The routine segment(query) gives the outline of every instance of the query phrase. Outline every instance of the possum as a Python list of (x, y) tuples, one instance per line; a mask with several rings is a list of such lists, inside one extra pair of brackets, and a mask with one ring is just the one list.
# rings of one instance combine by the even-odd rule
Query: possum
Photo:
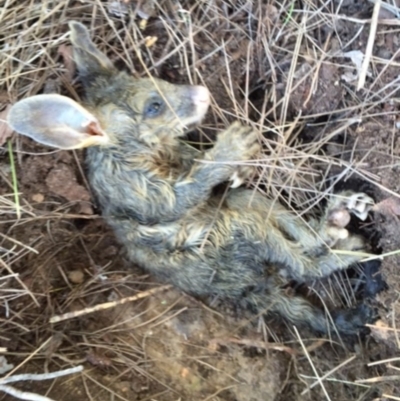
[(220, 184), (230, 181), (236, 187), (242, 178), (249, 175), (251, 167), (242, 163), (257, 157), (261, 151), (260, 133), (248, 126), (236, 122), (218, 135), (214, 146), (202, 153), (180, 140), (188, 130), (199, 124), (207, 112), (210, 102), (210, 93), (205, 86), (177, 85), (152, 77), (137, 78), (116, 69), (110, 59), (94, 45), (85, 26), (72, 20), (69, 24), (74, 58), (86, 95), (81, 105), (67, 97), (53, 94), (39, 95), (20, 100), (11, 109), (7, 120), (13, 129), (43, 144), (62, 149), (85, 148), (88, 177), (104, 217), (126, 249), (131, 261), (157, 277), (196, 297), (218, 297), (233, 303), (246, 304), (253, 312), (279, 314), (292, 325), (305, 326), (323, 335), (335, 332), (341, 335), (351, 335), (358, 332), (372, 317), (372, 309), (364, 304), (351, 309), (333, 310), (329, 319), (323, 310), (302, 296), (289, 294), (285, 287), (290, 282), (304, 283), (308, 280), (320, 279), (360, 261), (366, 248), (365, 240), (345, 229), (351, 213), (364, 220), (374, 204), (367, 194), (348, 191), (333, 195), (320, 219), (303, 220), (276, 200), (246, 188), (230, 188), (223, 196), (213, 189)]

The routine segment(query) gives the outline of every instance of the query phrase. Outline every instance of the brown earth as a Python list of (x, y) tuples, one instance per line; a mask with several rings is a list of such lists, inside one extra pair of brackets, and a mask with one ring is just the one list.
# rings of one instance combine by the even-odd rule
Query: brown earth
[[(381, 317), (369, 336), (353, 343), (317, 339), (302, 330), (299, 335), (280, 322), (258, 319), (239, 309), (216, 301), (210, 307), (172, 289), (135, 302), (53, 324), (48, 322), (52, 316), (89, 307), (160, 286), (126, 260), (122, 249), (100, 216), (87, 184), (82, 152), (56, 152), (16, 135), (12, 137), (20, 206), (18, 218), (6, 129), (0, 124), (0, 181), (0, 242), (0, 346), (8, 349), (1, 354), (17, 368), (13, 374), (50, 372), (82, 364), (85, 372), (54, 380), (20, 382), (12, 386), (60, 401), (101, 400), (212, 401), (381, 400), (400, 399), (399, 360), (384, 361), (399, 357), (400, 293), (400, 255), (390, 253), (400, 249), (399, 196), (400, 192), (399, 89), (399, 21), (392, 12), (381, 9), (365, 86), (357, 91), (359, 73), (356, 64), (365, 53), (370, 31), (373, 3), (355, 0), (333, 1), (198, 2), (182, 1), (137, 2), (129, 1), (64, 1), (50, 2), (10, 0), (3, 5), (0, 47), (6, 57), (0, 61), (0, 111), (20, 98), (44, 92), (59, 92), (75, 98), (80, 91), (68, 54), (67, 22), (75, 18), (93, 29), (94, 40), (120, 66), (138, 76), (145, 75), (143, 64), (155, 75), (173, 82), (205, 84), (212, 93), (213, 105), (201, 129), (189, 137), (205, 146), (227, 123), (238, 118), (261, 126), (266, 140), (265, 161), (260, 164), (259, 188), (302, 212), (320, 204), (324, 190), (334, 185), (369, 191), (379, 205), (373, 217), (357, 228), (370, 238), (374, 250), (386, 254), (381, 269), (388, 288), (373, 298)], [(349, 305), (362, 295), (350, 293), (359, 276), (342, 274), (308, 286), (329, 306)], [(140, 28), (146, 13), (151, 14), (144, 28)], [(11, 396), (2, 394), (0, 387), (0, 400), (12, 400)], [(328, 377), (319, 385), (315, 375)]]

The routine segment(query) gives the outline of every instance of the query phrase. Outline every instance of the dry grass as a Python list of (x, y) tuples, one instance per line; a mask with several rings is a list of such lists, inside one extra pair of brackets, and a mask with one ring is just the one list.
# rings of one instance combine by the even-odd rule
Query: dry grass
[[(337, 8), (342, 2), (309, 0), (299, 3), (287, 0), (249, 1), (146, 2), (144, 6), (126, 0), (120, 2), (122, 17), (112, 13), (117, 2), (93, 0), (86, 2), (5, 0), (1, 9), (0, 107), (41, 92), (59, 92), (79, 100), (79, 84), (71, 79), (71, 67), (60, 52), (60, 46), (68, 44), (67, 22), (75, 18), (91, 28), (97, 45), (122, 66), (138, 77), (151, 74), (176, 82), (208, 85), (213, 95), (211, 111), (196, 139), (203, 147), (234, 119), (253, 125), (260, 133), (266, 151), (257, 162), (258, 174), (248, 185), (283, 202), (302, 218), (304, 214), (315, 212), (338, 183), (356, 178), (373, 185), (374, 190), (397, 197), (399, 188), (381, 179), (400, 163), (396, 139), (396, 96), (399, 90), (398, 50), (386, 58), (371, 50), (360, 73), (347, 52), (354, 50), (365, 51), (371, 21), (363, 14), (352, 16), (345, 7)], [(80, 154), (68, 158), (61, 152), (51, 152), (15, 136), (13, 140), (18, 175), (21, 180), (18, 195), (8, 167), (7, 147), (4, 143), (0, 175), (3, 184), (0, 199), (1, 233), (0, 298), (3, 305), (0, 320), (0, 344), (8, 349), (2, 354), (17, 364), (18, 371), (59, 370), (86, 362), (86, 370), (78, 377), (34, 389), (42, 395), (51, 389), (52, 397), (60, 401), (70, 392), (78, 399), (131, 399), (133, 393), (143, 400), (179, 400), (198, 385), (206, 400), (242, 400), (234, 370), (218, 362), (229, 358), (222, 352), (210, 353), (201, 341), (177, 340), (175, 345), (157, 344), (152, 335), (159, 332), (173, 343), (173, 335), (158, 330), (168, 324), (171, 332), (176, 316), (186, 311), (179, 298), (164, 305), (141, 302), (129, 309), (120, 306), (110, 313), (103, 312), (55, 325), (49, 323), (50, 316), (68, 311), (75, 311), (154, 288), (147, 278), (129, 270), (111, 234), (96, 215), (81, 214), (76, 206), (48, 192), (43, 180), (30, 183), (22, 177), (28, 160), (40, 160), (37, 174), (48, 172), (54, 162), (69, 163), (82, 184), (86, 183)], [(262, 322), (258, 328), (266, 344), (271, 337), (286, 350), (297, 349), (289, 359), (281, 358), (281, 375), (275, 374), (281, 396), (276, 388), (268, 400), (297, 399), (305, 385), (311, 400), (349, 399), (368, 400), (375, 394), (371, 381), (357, 382), (357, 373), (378, 378), (387, 399), (398, 399), (399, 389), (378, 365), (367, 370), (362, 366), (370, 358), (361, 352), (352, 357), (340, 344), (322, 348), (313, 339), (289, 338), (273, 332)], [(337, 305), (339, 297), (347, 305), (354, 304), (354, 296), (350, 279), (338, 274), (317, 288), (323, 302)], [(397, 39), (396, 20), (380, 21), (375, 14), (373, 22), (377, 29), (374, 39), (378, 43), (389, 31)], [(386, 148), (366, 147), (363, 133), (386, 132)], [(217, 374), (221, 379), (203, 379), (193, 364), (201, 365), (212, 376)], [(153, 2), (152, 19), (146, 22), (137, 15)], [(70, 271), (83, 271), (86, 280), (78, 283), (70, 282)], [(251, 345), (264, 349), (278, 349), (256, 341), (236, 341), (243, 346)], [(362, 91), (355, 90), (360, 74), (368, 76)], [(170, 355), (170, 350), (183, 349), (194, 354)], [(371, 345), (368, 352), (379, 358), (380, 352)], [(138, 388), (124, 388), (131, 381), (139, 382)], [(44, 201), (34, 201), (32, 195), (44, 194)], [(177, 388), (168, 375), (176, 374)], [(390, 308), (394, 315), (397, 306), (396, 299)], [(228, 324), (218, 317), (211, 315), (220, 324)], [(371, 165), (373, 158), (386, 161)], [(348, 142), (344, 145), (336, 139), (340, 136)], [(251, 385), (255, 398), (258, 389)], [(358, 5), (365, 12), (369, 7)], [(83, 228), (75, 225), (78, 219)]]

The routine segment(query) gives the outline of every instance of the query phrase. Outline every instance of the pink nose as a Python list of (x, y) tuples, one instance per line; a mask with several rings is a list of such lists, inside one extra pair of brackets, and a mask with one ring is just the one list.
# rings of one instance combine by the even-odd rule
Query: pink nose
[(194, 103), (207, 104), (207, 106), (210, 102), (210, 95), (209, 91), (206, 87), (202, 86), (193, 86), (192, 89), (192, 98), (194, 102)]

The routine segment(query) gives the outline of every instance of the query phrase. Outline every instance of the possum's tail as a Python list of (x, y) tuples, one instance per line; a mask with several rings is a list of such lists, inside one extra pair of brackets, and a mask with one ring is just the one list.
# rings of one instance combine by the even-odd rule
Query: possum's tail
[[(337, 334), (340, 336), (353, 336), (359, 334), (363, 334), (368, 332), (366, 324), (375, 322), (378, 317), (375, 309), (364, 303), (350, 309), (337, 309), (329, 312), (313, 304), (306, 298), (299, 296), (292, 296), (282, 288), (282, 283), (275, 282), (276, 277), (270, 276), (268, 281), (258, 284), (256, 291), (251, 291), (246, 294), (246, 301), (254, 308), (257, 313), (276, 314), (284, 318), (288, 323), (299, 327), (306, 326), (315, 332), (323, 335), (332, 334)], [(363, 278), (360, 282), (364, 289), (362, 293), (365, 300), (373, 300), (376, 294), (385, 289), (386, 284), (381, 276), (380, 269), (381, 261), (377, 259), (362, 263), (363, 271)]]
[(248, 299), (251, 305), (254, 305), (259, 313), (265, 311), (266, 314), (276, 314), (282, 316), (290, 324), (300, 327), (308, 326), (310, 329), (319, 334), (337, 334), (341, 336), (354, 336), (367, 330), (365, 324), (375, 321), (375, 314), (374, 310), (364, 303), (352, 309), (341, 309), (326, 313), (320, 308), (314, 305), (308, 300), (300, 296), (290, 296), (282, 289), (276, 289), (268, 294), (249, 294)]

